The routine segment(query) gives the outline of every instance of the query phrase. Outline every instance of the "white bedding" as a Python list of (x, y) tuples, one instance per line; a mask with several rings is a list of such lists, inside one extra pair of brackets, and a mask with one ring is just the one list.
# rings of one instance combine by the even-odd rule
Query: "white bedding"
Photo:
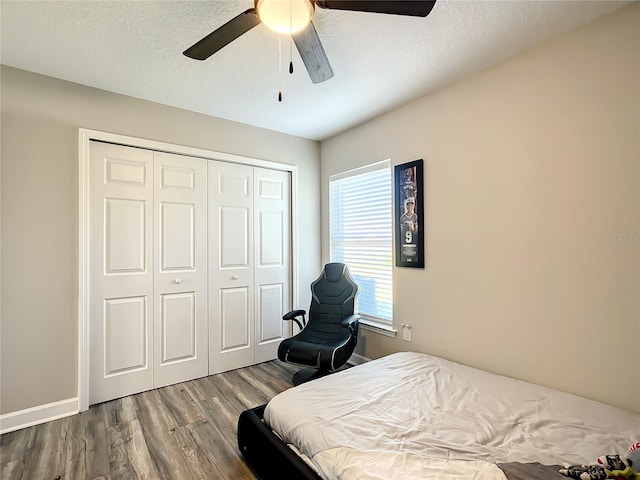
[(405, 352), (394, 354), (290, 389), (273, 398), (265, 410), (264, 420), (287, 443), (295, 445), (312, 463), (324, 479), (373, 479), (504, 480), (504, 475), (495, 463), (520, 462), (539, 462), (543, 464), (592, 463), (601, 455), (626, 452), (630, 445), (640, 440), (640, 415), (579, 397), (453, 363), (434, 356)]

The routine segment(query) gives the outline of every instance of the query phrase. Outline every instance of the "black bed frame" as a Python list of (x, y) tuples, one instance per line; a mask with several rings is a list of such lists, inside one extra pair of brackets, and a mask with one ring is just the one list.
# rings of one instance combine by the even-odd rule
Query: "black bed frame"
[(239, 450), (253, 471), (260, 480), (322, 480), (320, 476), (308, 465), (275, 434), (262, 422), (266, 405), (267, 404), (242, 412), (239, 418), (237, 435)]

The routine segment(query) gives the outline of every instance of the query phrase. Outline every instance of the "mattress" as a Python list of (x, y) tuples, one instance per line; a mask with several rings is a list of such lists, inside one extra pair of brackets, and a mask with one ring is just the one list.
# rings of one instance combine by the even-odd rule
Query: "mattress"
[(286, 443), (294, 446), (324, 479), (373, 479), (505, 480), (505, 473), (497, 464), (535, 463), (544, 465), (594, 463), (599, 455), (624, 452), (640, 437), (640, 415), (583, 398), (457, 364), (437, 357), (418, 353), (401, 352), (290, 389), (274, 397), (265, 408), (264, 421)]

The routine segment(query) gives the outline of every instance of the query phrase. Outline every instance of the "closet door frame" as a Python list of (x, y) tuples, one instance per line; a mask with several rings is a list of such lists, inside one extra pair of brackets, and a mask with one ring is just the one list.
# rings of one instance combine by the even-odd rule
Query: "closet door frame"
[(110, 133), (81, 128), (79, 129), (78, 186), (79, 201), (78, 206), (78, 369), (78, 411), (86, 411), (89, 407), (89, 387), (90, 383), (89, 352), (90, 341), (89, 322), (89, 292), (91, 287), (89, 279), (89, 211), (88, 207), (89, 191), (89, 182), (90, 142), (93, 140), (158, 151), (202, 158), (289, 172), (291, 179), (291, 293), (292, 305), (297, 305), (299, 291), (298, 278), (298, 233), (297, 166), (225, 153)]

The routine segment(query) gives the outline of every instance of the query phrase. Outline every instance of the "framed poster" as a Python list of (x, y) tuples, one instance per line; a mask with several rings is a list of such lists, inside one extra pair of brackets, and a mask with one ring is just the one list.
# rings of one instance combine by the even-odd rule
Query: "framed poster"
[(395, 206), (396, 266), (403, 267), (424, 268), (424, 241), (423, 182), (423, 159), (394, 166)]

